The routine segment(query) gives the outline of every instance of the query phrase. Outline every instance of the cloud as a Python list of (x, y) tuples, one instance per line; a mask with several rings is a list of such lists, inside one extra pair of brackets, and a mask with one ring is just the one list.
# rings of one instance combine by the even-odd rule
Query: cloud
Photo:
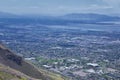
[(91, 5), (88, 9), (93, 9), (94, 10), (101, 9), (105, 10), (106, 9), (112, 9), (113, 7), (112, 6), (102, 5), (96, 5), (95, 4)]
[(115, 6), (120, 6), (120, 0), (101, 0), (108, 5)]
[(31, 6), (27, 8), (35, 9), (39, 9), (41, 7), (35, 6)]

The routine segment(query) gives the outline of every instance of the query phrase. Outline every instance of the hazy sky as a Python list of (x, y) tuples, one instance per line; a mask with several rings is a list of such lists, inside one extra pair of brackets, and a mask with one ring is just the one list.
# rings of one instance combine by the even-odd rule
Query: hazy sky
[(94, 13), (111, 14), (120, 14), (120, 0), (0, 0), (0, 11), (15, 13), (20, 14), (28, 14), (26, 13), (35, 14), (48, 14), (57, 15), (61, 14), (74, 13)]

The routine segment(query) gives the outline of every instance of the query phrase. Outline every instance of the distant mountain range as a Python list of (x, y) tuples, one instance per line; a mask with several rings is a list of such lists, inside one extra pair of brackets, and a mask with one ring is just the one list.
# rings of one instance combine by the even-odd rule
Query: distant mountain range
[(92, 20), (90, 19), (95, 20), (99, 20), (97, 19), (101, 20), (102, 19), (107, 20), (112, 19), (116, 20), (120, 19), (120, 17), (116, 16), (110, 16), (102, 14), (88, 13), (83, 13), (85, 14), (81, 13), (74, 13), (68, 14), (61, 16), (54, 17), (52, 16), (38, 15), (39, 14), (35, 15), (28, 15), (30, 14), (26, 15), (18, 15), (10, 13), (2, 12), (0, 12), (0, 18), (10, 18), (19, 17), (17, 18), (21, 17), (25, 17), (38, 18), (45, 18), (43, 17), (48, 18), (60, 18), (64, 19), (77, 20)]
[(72, 13), (74, 14), (69, 14), (62, 16), (63, 19), (76, 20), (81, 20), (85, 21), (83, 20), (88, 21), (92, 20), (95, 21), (100, 21), (103, 20), (101, 21), (108, 20), (106, 21), (113, 20), (120, 20), (120, 17), (116, 16), (111, 16), (100, 14), (94, 14), (92, 13), (84, 14)]
[(99, 22), (103, 22), (116, 21), (120, 21), (120, 17), (116, 16), (111, 16), (100, 14), (86, 13), (87, 14), (78, 13), (74, 13), (61, 16), (47, 16), (43, 15), (45, 16), (41, 15), (16, 15), (8, 13), (2, 12), (0, 12), (0, 19), (3, 18), (7, 18), (11, 19), (9, 18), (16, 19), (21, 19), (20, 21), (22, 21), (22, 19), (29, 21), (34, 22), (38, 22), (42, 24), (55, 24), (59, 25), (72, 24), (81, 24), (79, 23), (86, 24), (97, 24), (95, 23), (99, 24), (97, 23), (103, 24)]
[(0, 18), (12, 18), (19, 17), (19, 15), (17, 15), (5, 12), (0, 12)]

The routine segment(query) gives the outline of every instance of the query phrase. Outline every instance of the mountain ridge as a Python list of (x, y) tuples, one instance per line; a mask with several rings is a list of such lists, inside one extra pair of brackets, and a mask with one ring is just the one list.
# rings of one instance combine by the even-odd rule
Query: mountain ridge
[(47, 80), (48, 77), (43, 75), (40, 71), (37, 70), (39, 69), (37, 69), (29, 63), (25, 61), (24, 60), (23, 58), (13, 53), (7, 48), (0, 44), (0, 64), (2, 64), (11, 68), (19, 71), (31, 77), (38, 79)]
[(61, 18), (59, 19), (64, 18), (74, 18), (72, 19), (77, 18), (93, 18), (97, 17), (101, 18), (99, 17), (104, 18), (102, 17), (109, 18), (113, 18), (120, 19), (120, 17), (118, 16), (114, 16), (105, 14), (91, 13), (71, 13), (59, 16), (43, 15), (39, 14), (41, 15), (37, 14), (35, 15), (34, 13), (33, 15), (31, 14), (26, 15), (22, 14), (24, 15), (19, 15), (11, 13), (5, 12), (0, 12), (0, 18), (16, 18), (14, 17), (19, 18), (23, 17), (30, 18), (44, 18), (42, 17), (49, 18)]
[(6, 12), (1, 12), (0, 10), (0, 18), (13, 18), (21, 16), (19, 15), (18, 15)]
[(107, 21), (109, 21), (113, 20), (111, 21), (116, 20), (120, 20), (120, 17), (118, 16), (114, 16), (102, 14), (90, 13), (83, 13), (85, 14), (81, 13), (70, 13), (72, 14), (68, 14), (60, 17), (64, 18), (63, 19), (76, 20), (84, 20), (82, 21), (87, 20), (85, 21), (89, 20), (88, 21), (94, 20), (92, 21), (105, 21), (103, 20)]

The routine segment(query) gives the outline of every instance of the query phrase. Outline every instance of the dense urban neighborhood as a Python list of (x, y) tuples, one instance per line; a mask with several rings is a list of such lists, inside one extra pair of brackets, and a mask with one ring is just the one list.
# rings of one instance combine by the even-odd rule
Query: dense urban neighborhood
[[(12, 51), (25, 58), (26, 61), (29, 61), (38, 67), (45, 69), (49, 71), (57, 73), (65, 76), (68, 77), (72, 80), (120, 80), (120, 30), (120, 26), (118, 31), (114, 31), (114, 26), (115, 27), (118, 28), (119, 24), (108, 25), (110, 24), (104, 25), (92, 24), (82, 25), (78, 25), (78, 24), (73, 26), (63, 25), (48, 25), (37, 23), (38, 24), (24, 22), (18, 23), (7, 23), (1, 22), (0, 25), (0, 41), (8, 46)], [(86, 26), (97, 27), (101, 27), (101, 29), (90, 29)], [(109, 30), (108, 26), (110, 26), (113, 30)]]

